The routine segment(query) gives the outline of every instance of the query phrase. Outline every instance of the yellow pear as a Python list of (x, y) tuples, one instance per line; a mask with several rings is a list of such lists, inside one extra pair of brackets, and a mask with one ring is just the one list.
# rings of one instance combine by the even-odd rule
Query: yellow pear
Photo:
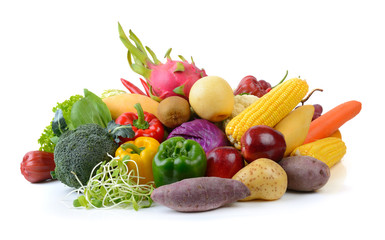
[(231, 87), (227, 81), (217, 76), (207, 76), (202, 78), (195, 82), (191, 88), (189, 95), (189, 101), (192, 108), (197, 115), (202, 118), (214, 122), (218, 122), (223, 120), (229, 117), (233, 111), (234, 103), (234, 98), (233, 91)]

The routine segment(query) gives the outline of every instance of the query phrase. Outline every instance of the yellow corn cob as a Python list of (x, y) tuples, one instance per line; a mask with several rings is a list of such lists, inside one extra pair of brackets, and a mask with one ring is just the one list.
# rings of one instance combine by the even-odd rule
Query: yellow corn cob
[(298, 78), (294, 78), (286, 81), (274, 88), (235, 117), (227, 124), (225, 131), (229, 140), (237, 149), (241, 149), (241, 145), (240, 141), (243, 134), (251, 127), (257, 125), (265, 125), (273, 127), (297, 106), (299, 102), (303, 99), (308, 91), (308, 85), (305, 80), (302, 80)]
[(291, 152), (291, 156), (310, 156), (315, 158), (327, 164), (329, 168), (333, 166), (340, 161), (346, 152), (346, 146), (344, 142), (340, 138), (334, 137), (327, 137), (298, 147)]

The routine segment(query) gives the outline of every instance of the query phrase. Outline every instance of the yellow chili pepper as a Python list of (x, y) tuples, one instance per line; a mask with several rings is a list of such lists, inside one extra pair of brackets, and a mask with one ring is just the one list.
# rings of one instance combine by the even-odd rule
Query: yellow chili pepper
[(152, 162), (154, 157), (158, 150), (160, 143), (155, 139), (151, 137), (138, 137), (133, 141), (129, 141), (124, 143), (117, 149), (115, 153), (115, 157), (119, 157), (121, 161), (124, 157), (134, 161), (136, 163), (128, 162), (128, 168), (134, 170), (134, 171), (138, 170), (137, 174), (141, 177), (139, 181), (140, 184), (146, 184), (151, 181), (154, 181), (152, 167)]

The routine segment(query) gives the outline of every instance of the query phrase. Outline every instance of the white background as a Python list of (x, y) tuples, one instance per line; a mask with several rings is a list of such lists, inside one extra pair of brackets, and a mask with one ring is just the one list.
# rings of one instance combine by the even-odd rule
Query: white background
[[(100, 239), (212, 239), (280, 239), (284, 238), (311, 239), (332, 239), (353, 237), (369, 239), (384, 239), (383, 220), (384, 212), (383, 145), (383, 89), (385, 60), (384, 13), (380, 1), (205, 1), (34, 1), (1, 1), (0, 6), (0, 21), (1, 137), (1, 218), (0, 235), (23, 239)], [(359, 115), (340, 129), (348, 149), (343, 161), (331, 170), (332, 175), (327, 185), (318, 192), (309, 194), (287, 193), (280, 200), (269, 202), (259, 201), (235, 204), (209, 212), (189, 214), (175, 212), (158, 205), (136, 212), (132, 210), (95, 210), (73, 209), (66, 206), (72, 201), (63, 199), (70, 190), (58, 182), (31, 184), (24, 179), (20, 172), (20, 163), (25, 153), (38, 148), (37, 138), (53, 116), (52, 107), (74, 94), (82, 94), (84, 87), (96, 93), (109, 88), (125, 89), (120, 82), (121, 76), (139, 85), (139, 76), (131, 71), (126, 60), (126, 49), (119, 40), (117, 26), (118, 20), (126, 31), (132, 29), (140, 38), (144, 44), (150, 46), (160, 59), (171, 46), (174, 59), (179, 53), (187, 58), (193, 56), (197, 66), (205, 69), (208, 74), (224, 77), (234, 89), (242, 77), (250, 74), (276, 84), (289, 69), (289, 77), (300, 76), (308, 81), (310, 89), (322, 88), (325, 92), (314, 94), (309, 103), (320, 103), (327, 110), (345, 101), (360, 100), (364, 107)]]

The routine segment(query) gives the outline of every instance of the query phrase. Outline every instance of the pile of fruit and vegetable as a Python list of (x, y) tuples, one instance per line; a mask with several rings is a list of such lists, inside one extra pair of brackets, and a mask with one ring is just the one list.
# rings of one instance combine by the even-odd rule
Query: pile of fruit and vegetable
[(41, 149), (26, 153), (21, 164), (21, 173), (31, 183), (58, 180), (78, 194), (73, 202), (74, 207), (97, 208), (126, 207), (136, 209), (153, 206), (154, 202), (182, 212), (190, 212), (211, 210), (236, 201), (279, 200), (287, 191), (314, 192), (326, 185), (330, 177), (330, 169), (342, 159), (346, 152), (346, 146), (341, 136), (340, 127), (360, 113), (361, 103), (354, 100), (341, 103), (324, 113), (321, 104), (306, 104), (313, 93), (322, 89), (310, 91), (307, 81), (299, 78), (286, 79), (288, 74), (275, 86), (249, 75), (241, 79), (235, 90), (222, 77), (206, 75), (206, 71), (197, 67), (192, 58), (190, 62), (180, 55), (178, 60), (171, 59), (171, 49), (165, 54), (166, 62), (161, 62), (150, 48), (144, 45), (130, 29), (128, 37), (119, 23), (119, 36), (127, 51), (127, 60), (132, 70), (142, 76), (140, 80), (143, 90), (125, 79), (120, 79), (126, 90), (108, 89), (98, 95), (84, 88), (84, 95), (74, 95), (54, 107), (51, 121), (38, 140)]

